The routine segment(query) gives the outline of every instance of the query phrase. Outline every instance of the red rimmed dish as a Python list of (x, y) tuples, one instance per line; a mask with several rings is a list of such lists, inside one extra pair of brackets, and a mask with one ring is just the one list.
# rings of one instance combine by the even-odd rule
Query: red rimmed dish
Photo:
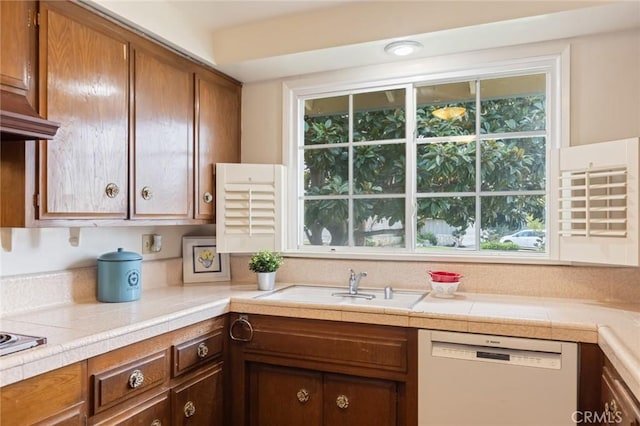
[(444, 271), (426, 271), (430, 276), (432, 281), (434, 282), (455, 283), (459, 281), (463, 276), (457, 273)]

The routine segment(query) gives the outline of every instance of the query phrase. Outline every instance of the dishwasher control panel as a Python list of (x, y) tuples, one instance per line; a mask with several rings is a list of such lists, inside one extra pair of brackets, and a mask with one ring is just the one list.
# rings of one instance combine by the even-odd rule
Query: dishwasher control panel
[(489, 362), (531, 367), (551, 369), (561, 369), (561, 354), (544, 352), (519, 350), (480, 346), (468, 345), (446, 342), (442, 342), (432, 341), (431, 356), (435, 357), (474, 361)]

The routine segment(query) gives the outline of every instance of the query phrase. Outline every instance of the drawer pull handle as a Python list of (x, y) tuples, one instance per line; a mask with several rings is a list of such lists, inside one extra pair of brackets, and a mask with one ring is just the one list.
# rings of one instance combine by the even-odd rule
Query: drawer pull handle
[[(232, 340), (236, 341), (245, 342), (249, 342), (252, 340), (254, 332), (253, 328), (251, 324), (248, 320), (246, 315), (242, 315), (233, 321), (230, 326), (229, 331), (229, 335)], [(234, 334), (234, 328), (240, 324), (245, 328), (249, 329), (249, 337), (239, 337)]]
[(144, 376), (141, 370), (134, 370), (131, 374), (128, 381), (129, 383), (130, 388), (135, 389), (139, 387), (143, 384), (144, 380)]
[(208, 204), (212, 202), (213, 200), (213, 195), (209, 192), (205, 192), (203, 195), (203, 201)]
[(188, 401), (184, 406), (184, 414), (185, 418), (187, 418), (191, 417), (195, 414), (196, 410), (195, 404), (191, 401)]
[(299, 402), (302, 403), (306, 403), (310, 398), (309, 392), (306, 389), (302, 388), (297, 392), (297, 397)]
[(344, 409), (348, 408), (349, 404), (349, 400), (347, 396), (345, 395), (339, 395), (336, 399), (336, 404), (340, 409)]
[(162, 422), (158, 419), (154, 419), (151, 424), (151, 426), (162, 426)]
[(207, 346), (204, 342), (201, 342), (197, 348), (197, 353), (199, 358), (205, 358), (208, 354), (209, 350)]
[(141, 195), (144, 200), (149, 200), (152, 198), (153, 194), (150, 187), (146, 186), (144, 187), (143, 187), (141, 191)]
[(106, 186), (105, 191), (107, 197), (111, 198), (115, 198), (119, 193), (119, 186), (114, 183), (110, 183)]

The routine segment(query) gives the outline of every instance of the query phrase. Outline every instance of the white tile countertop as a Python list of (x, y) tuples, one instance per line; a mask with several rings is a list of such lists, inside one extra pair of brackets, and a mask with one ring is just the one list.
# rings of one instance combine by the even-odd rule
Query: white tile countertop
[[(410, 309), (341, 304), (302, 303), (254, 298), (265, 293), (256, 290), (256, 285), (218, 284), (162, 287), (145, 290), (140, 300), (126, 303), (103, 303), (97, 302), (71, 303), (0, 317), (0, 327), (3, 331), (47, 337), (47, 344), (31, 349), (0, 357), (0, 387), (155, 336), (229, 312), (266, 314), (295, 317), (371, 323), (466, 332), (597, 343), (612, 362), (636, 397), (640, 399), (640, 303), (612, 304), (549, 298), (468, 293), (459, 293), (452, 299), (440, 299), (429, 295)], [(279, 288), (289, 285), (281, 282)]]

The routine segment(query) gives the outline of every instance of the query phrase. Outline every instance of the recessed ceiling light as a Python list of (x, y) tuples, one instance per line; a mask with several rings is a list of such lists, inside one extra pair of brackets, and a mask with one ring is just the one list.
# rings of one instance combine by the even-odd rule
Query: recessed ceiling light
[(423, 47), (423, 45), (417, 41), (407, 40), (403, 40), (399, 41), (396, 41), (386, 45), (384, 49), (386, 53), (391, 54), (397, 56), (406, 56), (411, 54), (417, 51)]

